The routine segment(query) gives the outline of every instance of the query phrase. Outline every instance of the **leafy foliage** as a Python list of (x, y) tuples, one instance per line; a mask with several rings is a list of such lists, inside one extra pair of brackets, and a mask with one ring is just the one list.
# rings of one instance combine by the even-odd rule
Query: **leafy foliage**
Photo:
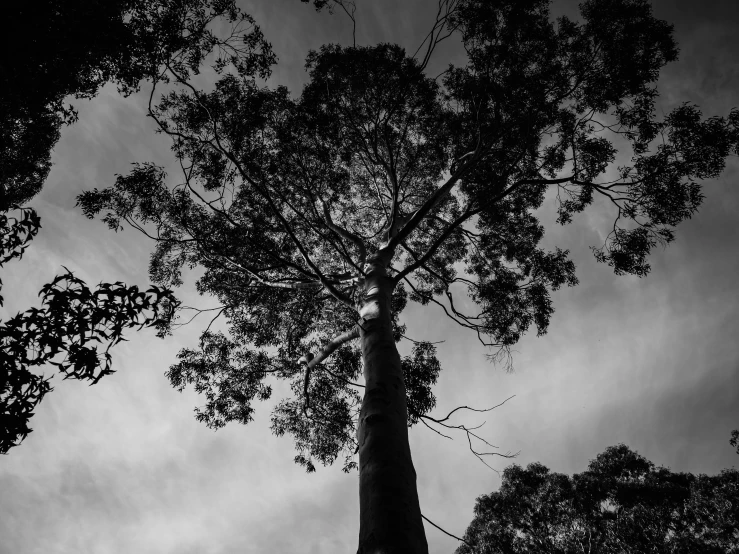
[(506, 468), (499, 491), (477, 498), (475, 516), (464, 537), (467, 543), (456, 550), (460, 554), (571, 553), (584, 551), (595, 553), (727, 553), (739, 551), (739, 514), (736, 503), (739, 493), (739, 471), (726, 469), (716, 476), (675, 473), (664, 467), (658, 467), (622, 444), (610, 447), (590, 462), (587, 471), (571, 476), (554, 473), (540, 463), (529, 464), (525, 469), (515, 465)]
[[(7, 31), (4, 35), (8, 53), (22, 43), (21, 55), (3, 57), (1, 76), (3, 93), (0, 102), (2, 121), (0, 128), (0, 182), (5, 197), (0, 200), (0, 212), (9, 206), (24, 204), (39, 192), (51, 166), (51, 149), (59, 139), (61, 126), (76, 121), (76, 110), (64, 104), (65, 97), (92, 98), (106, 82), (115, 82), (123, 94), (137, 91), (142, 80), (155, 78), (166, 64), (197, 74), (207, 52), (225, 46), (211, 28), (214, 20), (225, 20), (235, 25), (235, 30), (248, 32), (251, 17), (240, 12), (232, 0), (36, 0), (28, 2), (15, 2), (5, 7), (4, 14)], [(248, 63), (226, 47), (220, 53), (233, 62)], [(250, 40), (258, 42), (262, 37), (251, 35)]]
[(409, 426), (416, 424), (420, 417), (430, 412), (436, 405), (436, 400), (431, 388), (437, 381), (441, 368), (436, 356), (436, 349), (430, 342), (421, 342), (414, 345), (411, 355), (401, 359), (407, 397), (409, 420)]
[(40, 218), (32, 208), (23, 208), (18, 210), (20, 213), (20, 218), (8, 217), (6, 213), (0, 214), (0, 266), (15, 258), (22, 258), (23, 253), (32, 239), (37, 235), (40, 228)]
[[(370, 264), (384, 259), (394, 288), (393, 315), (397, 340), (406, 333), (399, 316), (407, 301), (434, 305), (489, 346), (505, 353), (533, 325), (544, 334), (552, 317), (551, 291), (578, 283), (568, 250), (540, 248), (544, 231), (535, 214), (553, 188), (560, 224), (566, 224), (598, 199), (614, 209), (614, 225), (604, 244), (594, 247), (596, 258), (621, 274), (647, 275), (650, 249), (673, 240), (675, 225), (696, 213), (702, 199), (699, 181), (719, 174), (739, 143), (739, 112), (703, 120), (696, 106), (684, 105), (660, 119), (655, 112), (659, 70), (678, 55), (670, 25), (654, 18), (646, 0), (588, 0), (581, 5), (582, 22), (550, 19), (548, 0), (445, 1), (446, 11), (436, 23), (461, 39), (469, 58), (435, 79), (425, 73), (439, 35), (433, 35), (425, 57), (412, 57), (396, 44), (350, 47), (329, 44), (307, 55), (308, 82), (299, 97), (263, 81), (275, 59), (250, 43), (238, 54), (251, 62), (219, 66), (221, 77), (208, 91), (198, 89), (185, 73), (170, 67), (162, 76), (171, 86), (149, 112), (168, 136), (182, 168), (182, 181), (173, 186), (161, 168), (141, 163), (107, 189), (85, 192), (78, 200), (88, 218), (100, 214), (113, 229), (126, 222), (156, 239), (150, 266), (151, 279), (164, 286), (181, 284), (183, 267), (202, 267), (197, 290), (220, 299), (230, 335), (204, 334), (199, 349), (186, 349), (168, 375), (177, 388), (190, 384), (206, 394), (207, 405), (197, 415), (212, 426), (251, 419), (253, 401), (267, 396), (266, 378), (287, 379), (294, 394), (280, 403), (272, 418), (273, 431), (293, 434), (299, 451), (296, 460), (311, 471), (314, 459), (326, 464), (352, 452), (359, 350), (348, 342), (314, 371), (296, 360), (361, 324), (358, 311), (364, 299), (363, 281)], [(435, 404), (431, 390), (440, 370), (432, 348), (419, 345), (403, 363), (414, 424)], [(465, 301), (477, 308), (476, 314), (463, 310)], [(314, 2), (319, 9), (333, 3)]]
[[(31, 241), (37, 235), (40, 228), (40, 218), (32, 208), (19, 209), (20, 213), (18, 218), (8, 216), (7, 213), (0, 213), (0, 267), (15, 258), (20, 259)], [(4, 299), (0, 295), (0, 306), (2, 306)], [(2, 288), (2, 282), (0, 279), (0, 291)]]
[(9, 319), (0, 325), (0, 454), (21, 442), (31, 432), (28, 423), (36, 406), (51, 389), (49, 379), (35, 374), (31, 370), (48, 364), (57, 368), (65, 377), (97, 383), (103, 376), (112, 373), (110, 349), (122, 340), (124, 328), (156, 327), (158, 336), (164, 336), (168, 331), (177, 302), (171, 291), (155, 286), (143, 293), (135, 286), (127, 287), (122, 283), (101, 283), (95, 291), (89, 289), (84, 282), (67, 271), (41, 289), (42, 308), (32, 308)]
[[(3, 94), (0, 100), (1, 121), (0, 132), (0, 265), (20, 256), (41, 227), (39, 217), (31, 207), (18, 208), (39, 192), (51, 166), (50, 151), (59, 138), (61, 126), (76, 121), (76, 110), (64, 104), (65, 97), (92, 98), (105, 83), (113, 81), (125, 96), (138, 90), (141, 80), (160, 79), (163, 67), (182, 75), (197, 74), (209, 55), (217, 72), (229, 63), (246, 71), (257, 71), (263, 59), (273, 59), (270, 49), (248, 14), (241, 12), (232, 0), (110, 0), (76, 1), (41, 0), (15, 3), (4, 11), (9, 31), (4, 35), (11, 45), (24, 44), (21, 56), (5, 56), (2, 65)], [(177, 303), (169, 289), (154, 287), (145, 292), (119, 283), (99, 285), (94, 292), (68, 271), (41, 289), (44, 309), (31, 309), (3, 323), (0, 329), (2, 368), (0, 402), (3, 431), (0, 440), (0, 452), (4, 453), (31, 432), (27, 424), (37, 404), (51, 388), (47, 379), (32, 373), (29, 369), (51, 363), (68, 378), (85, 379), (95, 383), (103, 376), (112, 373), (109, 349), (123, 338), (124, 328), (155, 326), (160, 335), (166, 333)], [(220, 21), (230, 25), (230, 35), (223, 38), (214, 29)], [(8, 210), (20, 210), (19, 218), (8, 217)], [(237, 38), (247, 51), (233, 46)], [(108, 345), (99, 351), (97, 343)]]

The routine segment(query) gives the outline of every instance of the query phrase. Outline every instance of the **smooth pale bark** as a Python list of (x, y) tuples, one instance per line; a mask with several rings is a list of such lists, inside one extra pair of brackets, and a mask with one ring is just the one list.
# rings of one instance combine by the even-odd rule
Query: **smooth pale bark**
[(359, 447), (360, 497), (360, 530), (358, 554), (427, 554), (428, 550), (421, 514), (416, 483), (416, 474), (413, 466), (408, 438), (406, 395), (400, 359), (392, 333), (391, 302), (393, 282), (386, 274), (385, 261), (376, 257), (369, 262), (367, 276), (364, 282), (364, 294), (360, 310), (360, 334), (366, 390), (361, 409), (357, 434)]

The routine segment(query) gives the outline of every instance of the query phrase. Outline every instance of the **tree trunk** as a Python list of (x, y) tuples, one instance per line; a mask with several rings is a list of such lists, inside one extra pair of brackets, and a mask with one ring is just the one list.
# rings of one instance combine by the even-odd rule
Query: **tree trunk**
[(360, 529), (358, 554), (428, 554), (428, 549), (421, 515), (416, 482), (416, 474), (413, 466), (408, 438), (406, 395), (400, 359), (392, 333), (391, 298), (393, 283), (386, 273), (384, 260), (374, 259), (369, 262), (367, 277), (364, 283), (364, 295), (359, 307), (361, 328), (360, 334), (366, 390), (360, 413), (357, 435), (359, 447), (360, 499)]

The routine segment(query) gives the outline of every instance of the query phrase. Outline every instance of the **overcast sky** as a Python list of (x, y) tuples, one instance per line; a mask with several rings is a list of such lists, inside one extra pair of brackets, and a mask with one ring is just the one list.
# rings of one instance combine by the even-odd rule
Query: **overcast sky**
[[(651, 255), (652, 272), (647, 278), (618, 277), (594, 260), (587, 246), (600, 244), (609, 224), (607, 212), (597, 209), (582, 214), (568, 227), (553, 226), (555, 205), (548, 203), (539, 212), (547, 231), (545, 246), (571, 248), (581, 285), (554, 293), (555, 311), (548, 334), (540, 339), (530, 333), (516, 346), (513, 374), (491, 365), (476, 338), (453, 325), (431, 307), (404, 312), (410, 337), (438, 342), (443, 371), (436, 389), (439, 415), (461, 404), (483, 408), (517, 396), (485, 417), (460, 416), (459, 422), (487, 424), (479, 432), (503, 451), (520, 452), (516, 464), (538, 461), (558, 472), (576, 473), (607, 446), (623, 442), (656, 463), (676, 470), (714, 474), (739, 462), (728, 443), (731, 429), (739, 427), (738, 260), (739, 162), (733, 157), (721, 178), (705, 183), (706, 200), (698, 216), (678, 227), (676, 243)], [(249, 426), (231, 425), (216, 433), (195, 421), (192, 409), (202, 401), (192, 392), (176, 393), (163, 375), (181, 347), (195, 345), (205, 322), (184, 328), (163, 341), (144, 331), (114, 349), (115, 373), (91, 388), (82, 383), (58, 380), (32, 420), (33, 434), (0, 462), (0, 554), (19, 554), (203, 554), (300, 553), (345, 554), (356, 551), (358, 527), (358, 477), (331, 466), (309, 476), (295, 463), (291, 437), (275, 438), (269, 432), (270, 403), (261, 406)], [(84, 190), (108, 186), (135, 161), (153, 161), (174, 169), (167, 139), (154, 135), (152, 122), (145, 119), (145, 94), (123, 99), (107, 86), (93, 102), (76, 101), (81, 120), (65, 131), (54, 152), (54, 166), (43, 192), (32, 203), (42, 217), (43, 229), (20, 263), (9, 264), (2, 274), (7, 315), (37, 304), (36, 292), (66, 266), (91, 283), (120, 280), (144, 286), (151, 243), (130, 229), (114, 235), (100, 221), (87, 221), (75, 205), (75, 196)], [(655, 14), (675, 23), (682, 56), (663, 72), (661, 106), (664, 112), (687, 100), (699, 104), (706, 115), (727, 115), (739, 102), (739, 18), (735, 0), (655, 1)], [(471, 519), (476, 496), (498, 489), (501, 478), (469, 453), (464, 436), (450, 442), (421, 426), (410, 431), (423, 514), (451, 532), (461, 536)], [(305, 81), (303, 63), (307, 51), (326, 42), (351, 40), (351, 28), (340, 14), (317, 13), (297, 0), (263, 1), (245, 5), (261, 25), (281, 60), (272, 80), (298, 92)], [(436, 0), (394, 2), (358, 0), (358, 44), (396, 41), (412, 52), (428, 30)], [(427, 525), (430, 553), (452, 553), (458, 543)], [(191, 305), (212, 306), (215, 300), (194, 295), (193, 277), (178, 295)], [(576, 1), (554, 2), (553, 13), (576, 14)], [(456, 52), (452, 44), (440, 50), (434, 61), (442, 68)], [(501, 470), (510, 462), (492, 458), (491, 465)]]

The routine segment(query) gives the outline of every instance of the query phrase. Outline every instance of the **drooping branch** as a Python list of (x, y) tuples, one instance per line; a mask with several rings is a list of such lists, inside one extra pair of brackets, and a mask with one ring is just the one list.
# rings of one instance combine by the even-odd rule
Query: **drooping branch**
[(456, 317), (454, 310), (450, 311), (446, 306), (431, 295), (426, 295), (413, 284), (407, 276), (403, 279), (409, 285), (416, 295), (440, 307), (448, 318), (458, 325), (476, 332), (478, 339), (482, 345), (488, 348), (498, 348), (500, 352), (508, 348), (503, 344), (486, 341), (483, 337), (483, 328), (480, 324), (469, 321), (469, 319), (461, 315), (462, 319)]
[(496, 449), (497, 447), (478, 435), (474, 431), (480, 428), (485, 422), (479, 425), (473, 427), (469, 427), (463, 424), (453, 425), (446, 423), (453, 414), (459, 410), (465, 409), (476, 412), (488, 412), (501, 406), (514, 397), (513, 395), (497, 405), (486, 409), (477, 409), (466, 406), (460, 406), (450, 411), (448, 415), (443, 418), (439, 419), (426, 415), (418, 414), (419, 419), (428, 427), (433, 431), (447, 438), (452, 438), (445, 435), (429, 425), (426, 421), (439, 425), (447, 429), (463, 431), (466, 435), (470, 451), (484, 464), (489, 468), (495, 470), (484, 461), (483, 456), (496, 456), (508, 459), (517, 457), (518, 453), (480, 452), (475, 449), (472, 444), (471, 438), (475, 438), (491, 448)]

